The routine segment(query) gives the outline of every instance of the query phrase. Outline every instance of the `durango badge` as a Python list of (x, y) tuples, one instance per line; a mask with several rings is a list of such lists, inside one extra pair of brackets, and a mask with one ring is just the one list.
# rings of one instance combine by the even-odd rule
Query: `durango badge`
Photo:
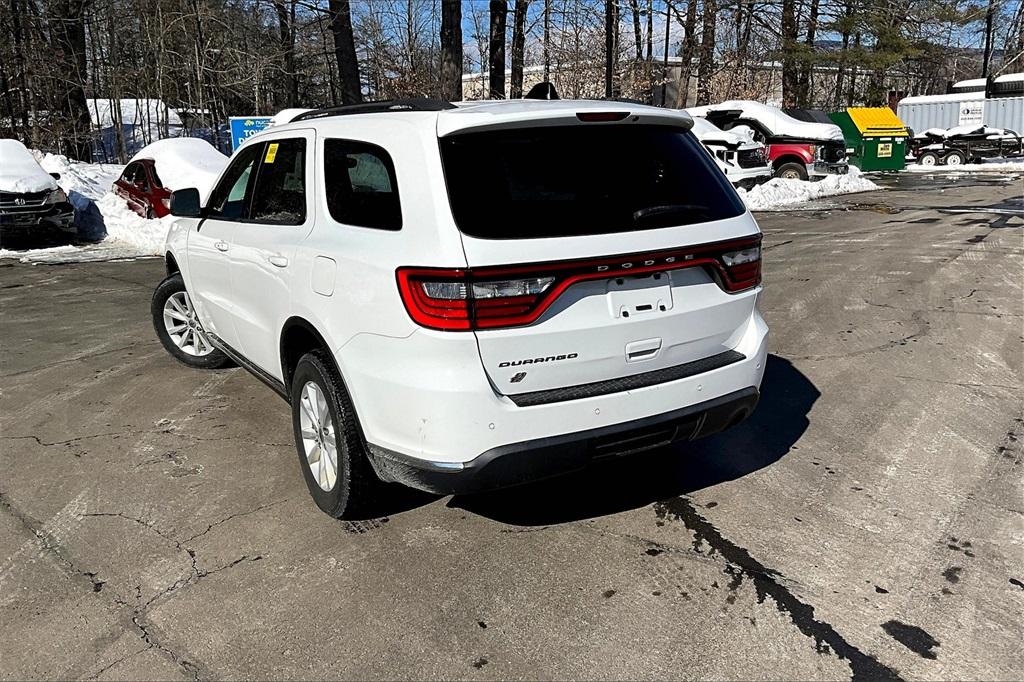
[(578, 358), (578, 353), (571, 353), (562, 355), (533, 358), (529, 358), (515, 361), (504, 361), (499, 363), (499, 368), (531, 364), (535, 364), (573, 359)]

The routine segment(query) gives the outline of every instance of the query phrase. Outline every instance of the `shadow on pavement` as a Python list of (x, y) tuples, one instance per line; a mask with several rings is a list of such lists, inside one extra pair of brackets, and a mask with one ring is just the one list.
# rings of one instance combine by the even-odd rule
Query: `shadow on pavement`
[(680, 443), (648, 453), (602, 462), (580, 472), (525, 486), (478, 495), (452, 498), (447, 504), (502, 523), (526, 526), (557, 524), (622, 512), (736, 479), (768, 466), (782, 458), (800, 438), (809, 424), (808, 413), (820, 394), (810, 380), (785, 359), (772, 355), (768, 358), (759, 405), (748, 420), (733, 429), (708, 438), (688, 443)]

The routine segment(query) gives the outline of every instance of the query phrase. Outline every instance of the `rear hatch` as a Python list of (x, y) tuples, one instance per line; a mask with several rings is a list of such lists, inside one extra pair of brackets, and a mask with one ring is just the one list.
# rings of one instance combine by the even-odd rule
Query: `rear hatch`
[(739, 198), (686, 126), (636, 124), (627, 119), (601, 122), (575, 121), (564, 125), (462, 132), (439, 140), (452, 213), (462, 235), (468, 270), (447, 274), (462, 281), (451, 288), (441, 275), (419, 292), (422, 302), (442, 312), (468, 298), (467, 327), (476, 334), (481, 362), (495, 389), (523, 405), (608, 393), (658, 383), (738, 360), (730, 351), (737, 343), (755, 306), (755, 289), (760, 280), (759, 231)]

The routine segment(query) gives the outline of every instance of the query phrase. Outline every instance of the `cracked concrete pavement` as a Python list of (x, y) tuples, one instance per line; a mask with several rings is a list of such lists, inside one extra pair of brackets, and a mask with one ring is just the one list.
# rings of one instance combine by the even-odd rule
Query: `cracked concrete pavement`
[(158, 260), (47, 266), (0, 261), (0, 670), (3, 679), (449, 678), (1021, 679), (1024, 675), (1024, 511), (1022, 477), (1022, 281), (1024, 206), (1021, 177), (995, 175), (970, 178), (899, 177), (885, 190), (757, 216), (765, 234), (765, 314), (772, 328), (772, 351), (759, 408), (747, 424), (714, 438), (612, 463), (545, 484), (470, 499), (395, 493), (385, 517), (341, 523), (318, 513), (303, 487), (284, 402), (240, 369), (200, 373), (177, 364), (160, 349), (150, 326), (147, 303), (163, 267)]

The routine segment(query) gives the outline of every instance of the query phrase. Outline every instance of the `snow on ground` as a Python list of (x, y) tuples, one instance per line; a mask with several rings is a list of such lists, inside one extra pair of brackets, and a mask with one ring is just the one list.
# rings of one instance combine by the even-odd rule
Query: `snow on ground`
[(881, 188), (862, 174), (856, 167), (850, 167), (848, 175), (830, 175), (816, 182), (775, 178), (748, 191), (741, 189), (737, 190), (749, 209), (753, 211), (770, 210), (832, 196), (877, 190)]
[(141, 217), (129, 209), (125, 200), (111, 193), (107, 193), (95, 203), (104, 217), (107, 234), (105, 241), (119, 242), (125, 252), (140, 256), (161, 254), (167, 234), (174, 219), (172, 216), (151, 220)]
[(63, 156), (34, 152), (44, 171), (60, 173), (59, 184), (67, 193), (76, 210), (76, 221), (79, 239), (98, 243), (74, 244), (24, 250), (0, 249), (0, 258), (17, 258), (23, 262), (38, 263), (60, 263), (123, 259), (160, 254), (172, 217), (149, 221), (131, 211), (124, 200), (111, 192), (111, 186), (124, 169), (122, 165), (84, 163), (70, 160)]
[(95, 205), (96, 201), (109, 192), (113, 183), (120, 175), (123, 169), (122, 165), (84, 163), (70, 160), (61, 155), (35, 153), (40, 164), (47, 173), (60, 173), (59, 186), (68, 194), (69, 200), (75, 208), (78, 236), (83, 239), (92, 241), (102, 239), (105, 233), (103, 216)]
[(959, 173), (1000, 172), (1024, 172), (1024, 160), (992, 159), (982, 163), (966, 164), (951, 166), (938, 165), (934, 166), (926, 166), (908, 161), (906, 168), (908, 172), (923, 173), (940, 173), (944, 174)]

